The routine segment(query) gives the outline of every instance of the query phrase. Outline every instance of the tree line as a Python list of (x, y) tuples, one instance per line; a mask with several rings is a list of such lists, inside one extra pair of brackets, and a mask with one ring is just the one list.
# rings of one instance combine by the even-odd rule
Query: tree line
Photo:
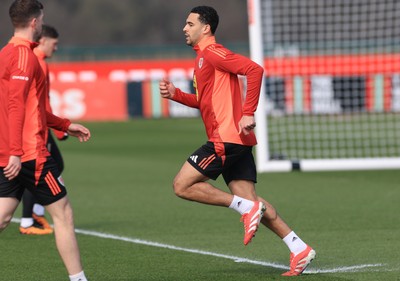
[[(60, 43), (64, 46), (88, 46), (143, 45), (184, 44), (183, 28), (186, 18), (192, 7), (200, 5), (209, 5), (215, 7), (220, 16), (220, 23), (217, 33), (217, 39), (223, 43), (230, 42), (243, 42), (248, 40), (247, 11), (247, 0), (241, 0), (145, 0), (55, 0), (41, 0), (45, 7), (45, 23), (52, 25), (58, 29), (60, 34)], [(0, 37), (3, 46), (12, 35), (12, 28), (8, 14), (8, 9), (13, 0), (3, 1), (3, 8), (0, 15)]]

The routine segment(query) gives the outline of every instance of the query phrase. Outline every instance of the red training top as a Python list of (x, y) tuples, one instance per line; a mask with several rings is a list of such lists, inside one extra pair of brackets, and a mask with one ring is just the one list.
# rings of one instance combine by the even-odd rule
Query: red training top
[[(47, 58), (44, 52), (37, 48), (36, 47), (33, 51), (37, 58), (41, 67), (41, 68), (45, 75), (46, 79), (46, 96), (45, 94), (46, 100), (46, 110), (51, 113), (53, 113), (53, 111), (50, 104), (50, 78), (48, 65), (45, 59)], [(65, 132), (53, 129), (53, 132), (57, 138), (61, 140), (65, 139), (66, 135), (66, 133)], [(47, 143), (47, 138), (46, 141)]]
[(0, 51), (0, 166), (7, 166), (10, 155), (21, 156), (21, 161), (24, 162), (35, 159), (46, 158), (49, 154), (45, 145), (47, 130), (47, 126), (61, 130), (66, 131), (71, 123), (68, 119), (62, 119), (46, 111), (45, 104), (46, 86), (46, 79), (37, 59), (32, 50), (37, 44), (22, 38), (12, 37), (8, 44)]
[[(195, 61), (194, 76), (194, 87), (197, 95), (185, 93), (177, 88), (173, 100), (194, 108), (199, 108), (204, 123), (209, 141), (216, 143), (221, 142), (238, 144), (252, 146), (257, 143), (255, 135), (252, 130), (249, 135), (239, 134), (239, 122), (243, 115), (249, 116), (253, 116), (257, 108), (263, 74), (263, 68), (248, 58), (232, 52), (221, 45), (216, 43), (214, 36), (203, 39), (194, 49), (197, 53), (197, 57)], [(238, 75), (244, 75), (247, 79), (247, 88), (246, 97), (244, 98), (240, 88)]]

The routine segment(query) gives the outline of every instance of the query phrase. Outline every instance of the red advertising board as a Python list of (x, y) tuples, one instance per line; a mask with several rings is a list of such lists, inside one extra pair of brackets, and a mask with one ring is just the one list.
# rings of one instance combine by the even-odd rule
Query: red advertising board
[(126, 84), (122, 82), (113, 82), (102, 79), (92, 83), (86, 82), (76, 82), (66, 83), (55, 81), (51, 82), (50, 100), (53, 111), (56, 115), (73, 120), (100, 121), (128, 120), (128, 116), (127, 109)]
[[(186, 60), (107, 61), (99, 62), (62, 62), (50, 64), (50, 71), (52, 103), (56, 110), (61, 116), (81, 120), (125, 120), (130, 117), (135, 117), (139, 115), (146, 118), (168, 116), (168, 101), (161, 99), (158, 92), (157, 81), (165, 77), (174, 81), (191, 81), (193, 74), (193, 60)], [(127, 98), (127, 90), (129, 82), (137, 82), (143, 84), (134, 93), (130, 93), (131, 98)], [(129, 111), (129, 107), (138, 109), (133, 113)]]
[[(168, 103), (161, 99), (158, 90), (158, 81), (165, 77), (173, 81), (177, 86), (186, 91), (191, 90), (189, 85), (193, 75), (194, 59), (182, 59), (178, 60), (147, 60), (125, 61), (79, 62), (62, 62), (50, 64), (50, 71), (52, 102), (55, 112), (70, 119), (89, 120), (125, 120), (131, 117), (141, 116), (145, 118), (175, 116), (193, 116), (193, 113), (187, 113), (181, 108), (172, 108), (174, 103)], [(363, 55), (332, 55), (274, 58), (266, 58), (264, 62), (266, 77), (277, 77), (283, 80), (286, 110), (293, 113), (294, 109), (306, 112), (312, 111), (312, 92), (315, 91), (313, 82), (318, 76), (337, 77), (362, 77), (365, 81), (365, 91), (364, 96), (366, 109), (370, 111), (377, 110), (391, 110), (397, 99), (398, 88), (395, 88), (397, 76), (400, 72), (400, 54), (367, 54)], [(128, 87), (133, 83), (139, 83), (140, 86)], [(294, 102), (297, 96), (298, 105)]]

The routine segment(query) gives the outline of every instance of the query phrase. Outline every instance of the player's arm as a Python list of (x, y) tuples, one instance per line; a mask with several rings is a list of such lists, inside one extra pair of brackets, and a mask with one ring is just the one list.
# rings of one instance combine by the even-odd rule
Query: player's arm
[(22, 156), (23, 154), (22, 146), (23, 140), (22, 138), (25, 115), (25, 103), (29, 93), (33, 78), (33, 72), (29, 62), (31, 58), (29, 55), (30, 54), (27, 48), (21, 45), (20, 47), (15, 49), (9, 66), (10, 74), (8, 93), (8, 125), (9, 133), (8, 131), (10, 148), (9, 154), (15, 156)]
[(54, 134), (58, 140), (62, 141), (68, 139), (68, 133), (66, 132), (61, 131), (54, 129), (52, 129)]
[(7, 179), (12, 180), (18, 175), (21, 169), (21, 157), (23, 154), (22, 146), (23, 140), (23, 128), (25, 116), (25, 104), (32, 82), (33, 72), (29, 62), (30, 59), (29, 52), (26, 47), (22, 46), (16, 48), (8, 66), (10, 73), (10, 77), (8, 91), (8, 117), (9, 153), (10, 157), (7, 165), (4, 169), (4, 174)]
[(199, 107), (198, 102), (195, 94), (186, 93), (175, 87), (173, 83), (166, 79), (161, 80), (159, 83), (160, 94), (163, 98), (167, 98), (175, 101), (190, 107), (197, 108)]
[(46, 114), (47, 126), (54, 129), (68, 133), (68, 135), (73, 136), (78, 138), (81, 142), (89, 140), (91, 135), (89, 129), (88, 129), (82, 125), (74, 123), (73, 123), (68, 119), (61, 118), (47, 111), (46, 110)]
[(71, 121), (70, 120), (65, 118), (61, 118), (55, 115), (48, 111), (46, 111), (46, 116), (47, 126), (53, 129), (59, 130), (60, 131), (67, 132), (68, 128), (71, 123)]
[(247, 82), (247, 90), (245, 99), (242, 110), (243, 115), (239, 121), (239, 134), (243, 133), (247, 135), (255, 128), (256, 124), (254, 114), (257, 108), (259, 99), (263, 74), (263, 68), (248, 58), (225, 49), (225, 56), (215, 55), (211, 55), (211, 61), (217, 69), (238, 75), (242, 75), (246, 76)]
[(243, 106), (243, 115), (253, 116), (257, 108), (258, 104), (261, 87), (262, 80), (264, 71), (262, 67), (248, 58), (244, 56), (228, 51), (228, 52), (224, 59), (217, 56), (213, 56), (217, 68), (227, 72), (234, 73), (234, 74), (246, 76), (247, 84), (247, 88), (245, 100)]
[(239, 134), (243, 132), (246, 136), (255, 128), (256, 124), (254, 114), (257, 108), (260, 94), (263, 74), (263, 68), (251, 60), (245, 57), (236, 54), (236, 58), (241, 66), (238, 74), (246, 76), (247, 82), (247, 90), (245, 99), (242, 110), (243, 111), (243, 115), (239, 122)]
[(16, 71), (11, 76), (9, 91), (9, 101), (8, 114), (9, 126), (8, 124), (9, 132), (9, 139), (10, 149), (9, 153), (10, 157), (7, 165), (4, 169), (4, 176), (9, 180), (15, 179), (19, 173), (21, 169), (21, 156), (23, 155), (22, 144), (22, 136), (23, 126), (25, 115), (25, 96), (29, 93), (29, 85), (31, 84), (26, 81), (23, 81), (23, 77), (27, 77), (25, 73), (21, 73), (20, 71)]

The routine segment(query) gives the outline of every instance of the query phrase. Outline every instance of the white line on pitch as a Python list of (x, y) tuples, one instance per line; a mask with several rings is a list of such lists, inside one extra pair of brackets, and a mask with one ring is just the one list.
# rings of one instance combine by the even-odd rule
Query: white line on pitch
[[(240, 257), (222, 254), (206, 251), (195, 249), (186, 248), (155, 242), (132, 238), (97, 232), (93, 231), (84, 230), (76, 229), (76, 232), (81, 234), (103, 238), (128, 242), (138, 244), (168, 249), (192, 253), (216, 257), (232, 260), (236, 262), (240, 262), (247, 263), (280, 269), (289, 269), (288, 266), (270, 262), (258, 261)], [(379, 267), (384, 265), (382, 264), (366, 264), (362, 265), (359, 265), (342, 267), (330, 269), (314, 269), (306, 270), (305, 273), (331, 273), (348, 272), (352, 272), (371, 267)]]
[[(210, 256), (232, 260), (235, 262), (240, 262), (264, 266), (279, 269), (289, 269), (288, 266), (275, 263), (271, 262), (260, 261), (234, 256), (222, 254), (206, 251), (195, 249), (186, 248), (155, 242), (138, 239), (134, 238), (119, 236), (111, 234), (104, 233), (93, 231), (79, 229), (75, 229), (76, 233), (85, 235), (107, 239), (122, 241), (132, 243), (173, 250), (203, 255)], [(364, 264), (362, 265), (347, 266), (329, 269), (307, 269), (305, 273), (313, 274), (318, 273), (334, 273), (355, 272), (367, 268), (376, 267), (380, 267), (385, 264)], [(11, 222), (19, 223), (21, 219), (13, 218)]]

